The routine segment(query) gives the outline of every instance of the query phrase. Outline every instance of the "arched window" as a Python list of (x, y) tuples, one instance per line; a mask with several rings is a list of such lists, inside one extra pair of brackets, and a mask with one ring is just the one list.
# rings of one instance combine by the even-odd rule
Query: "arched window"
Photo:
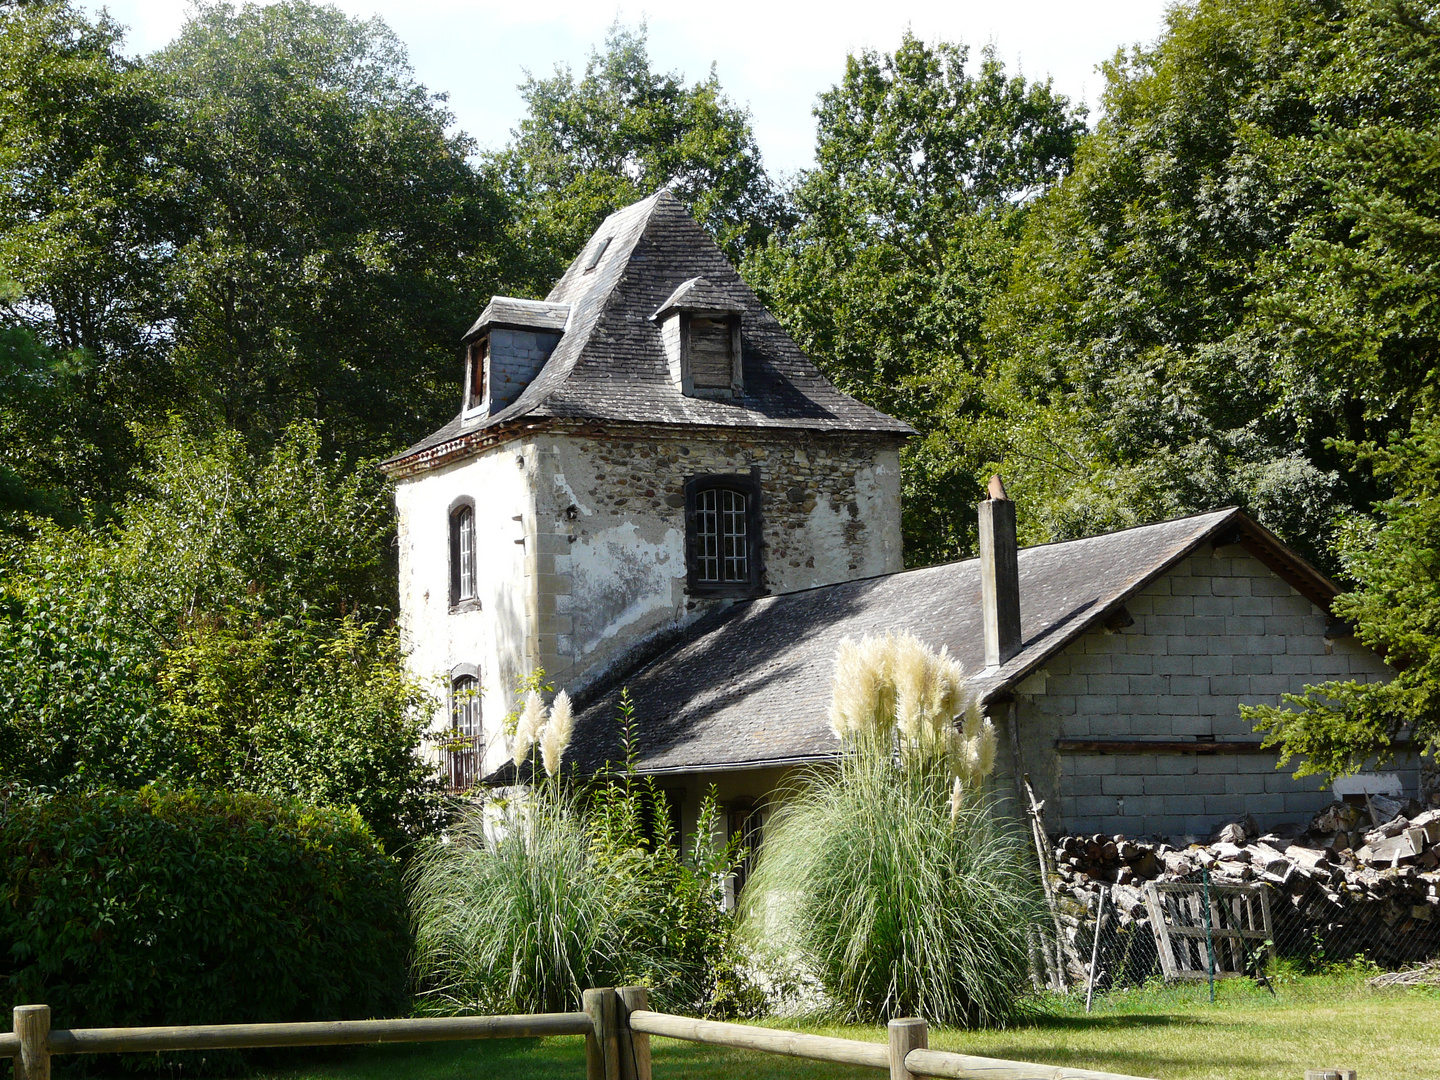
[(452, 606), (475, 599), (477, 594), (475, 544), (475, 507), (467, 502), (452, 509), (450, 519), (450, 593)]
[(444, 764), (449, 786), (454, 791), (468, 790), (478, 781), (483, 756), (483, 730), (481, 722), (480, 682), (474, 674), (462, 674), (452, 679), (451, 688), (451, 727), (445, 742)]
[(693, 477), (686, 485), (687, 535), (689, 592), (702, 595), (753, 595), (761, 591), (759, 485), (757, 477), (740, 475)]

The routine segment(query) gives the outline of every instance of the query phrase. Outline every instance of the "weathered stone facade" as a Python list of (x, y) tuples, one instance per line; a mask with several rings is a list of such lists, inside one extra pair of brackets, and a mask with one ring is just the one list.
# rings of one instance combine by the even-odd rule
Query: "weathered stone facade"
[[(902, 569), (897, 440), (800, 432), (643, 427), (619, 429), (551, 424), (531, 437), (502, 443), (461, 462), (398, 483), (402, 628), (413, 671), (428, 673), (453, 671), (461, 664), (479, 668), (489, 769), (504, 762), (499, 721), (512, 706), (511, 694), (516, 678), (539, 666), (556, 686), (580, 690), (638, 644), (686, 624), (729, 600), (694, 597), (687, 593), (684, 482), (699, 475), (758, 472), (761, 498), (763, 585), (778, 594)], [(449, 510), (465, 497), (475, 500), (478, 602), (472, 610), (449, 610)], [(449, 715), (441, 713), (435, 726), (446, 727)]]
[[(1251, 813), (1263, 828), (1304, 819), (1334, 798), (1318, 777), (1294, 780), (1293, 768), (1277, 769), (1275, 751), (1213, 752), (1104, 752), (1066, 747), (1062, 740), (1209, 741), (1232, 743), (1259, 739), (1238, 713), (1240, 704), (1279, 703), (1281, 695), (1327, 679), (1377, 680), (1394, 676), (1382, 659), (1351, 637), (1326, 638), (1328, 615), (1239, 546), (1229, 545), (1188, 556), (1125, 603), (1134, 624), (1114, 631), (1096, 627), (1082, 635), (1017, 686), (1014, 706), (1023, 762), (1045, 806), (1051, 831), (1206, 836), (1217, 822)], [(1413, 786), (1414, 762), (1402, 762), (1407, 789)]]

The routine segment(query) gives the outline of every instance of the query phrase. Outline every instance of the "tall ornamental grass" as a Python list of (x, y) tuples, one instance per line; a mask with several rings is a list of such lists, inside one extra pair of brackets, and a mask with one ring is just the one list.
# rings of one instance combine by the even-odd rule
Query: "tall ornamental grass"
[(545, 1012), (572, 1009), (584, 987), (614, 985), (626, 965), (627, 928), (643, 917), (640, 894), (632, 876), (600, 873), (583, 816), (571, 792), (547, 780), (532, 799), (512, 799), (489, 812), (478, 802), (462, 813), (444, 842), (431, 845), (416, 863), (411, 900), (423, 1001), (431, 1011)]
[[(688, 858), (670, 833), (654, 783), (629, 769), (582, 784), (561, 770), (573, 723), (568, 696), (558, 693), (548, 716), (537, 691), (532, 690), (517, 717), (512, 745), (516, 765), (543, 763), (546, 775), (529, 789), (485, 806), (477, 802), (464, 811), (445, 838), (422, 851), (411, 869), (411, 907), (416, 937), (416, 974), (425, 1011), (537, 1012), (576, 1009), (585, 987), (645, 984), (659, 1007), (718, 1015), (747, 1011), (755, 994), (738, 969), (730, 916), (721, 909), (722, 887), (738, 856), (737, 847), (713, 844), (718, 813), (713, 797), (704, 801)], [(631, 718), (628, 696), (622, 694), (622, 722)]]
[(867, 1022), (914, 1014), (940, 1024), (969, 1027), (1004, 1025), (1020, 1014), (1029, 984), (1028, 940), (1042, 912), (1021, 833), (998, 811), (983, 785), (994, 764), (995, 732), (965, 693), (960, 669), (952, 659), (907, 635), (841, 643), (831, 717), (843, 748), (837, 765), (807, 770), (784, 792), (768, 822), (756, 869), (744, 892), (741, 932), (761, 957), (799, 963), (818, 979), (841, 1018)]

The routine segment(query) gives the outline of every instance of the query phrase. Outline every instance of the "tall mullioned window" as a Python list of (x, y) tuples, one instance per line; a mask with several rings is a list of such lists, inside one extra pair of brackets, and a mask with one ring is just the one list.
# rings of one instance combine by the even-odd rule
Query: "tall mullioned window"
[(483, 754), (483, 730), (481, 724), (480, 685), (477, 676), (466, 674), (453, 679), (451, 690), (451, 728), (445, 746), (445, 766), (449, 787), (455, 791), (469, 790), (479, 778), (479, 769)]
[(744, 493), (730, 488), (711, 488), (698, 493), (696, 504), (695, 540), (696, 546), (696, 573), (699, 581), (710, 583), (733, 583), (749, 581), (747, 518), (748, 499)]
[(717, 475), (691, 478), (686, 484), (686, 513), (689, 592), (700, 595), (739, 596), (755, 595), (762, 591), (761, 554), (760, 491), (758, 478), (752, 475)]
[(475, 510), (473, 505), (466, 503), (451, 511), (450, 541), (451, 601), (452, 605), (475, 599), (477, 593), (475, 543)]

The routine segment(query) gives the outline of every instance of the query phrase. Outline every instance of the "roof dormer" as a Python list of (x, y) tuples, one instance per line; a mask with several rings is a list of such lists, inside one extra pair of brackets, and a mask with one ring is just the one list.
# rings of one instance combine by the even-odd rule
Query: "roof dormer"
[(559, 342), (568, 324), (570, 305), (495, 296), (463, 338), (465, 362), (462, 414), (466, 418), (492, 415), (512, 404), (539, 373)]
[(739, 398), (744, 393), (741, 341), (741, 317), (745, 309), (730, 290), (720, 289), (701, 276), (684, 281), (656, 311), (651, 317), (660, 327), (673, 384), (685, 395), (703, 398)]

